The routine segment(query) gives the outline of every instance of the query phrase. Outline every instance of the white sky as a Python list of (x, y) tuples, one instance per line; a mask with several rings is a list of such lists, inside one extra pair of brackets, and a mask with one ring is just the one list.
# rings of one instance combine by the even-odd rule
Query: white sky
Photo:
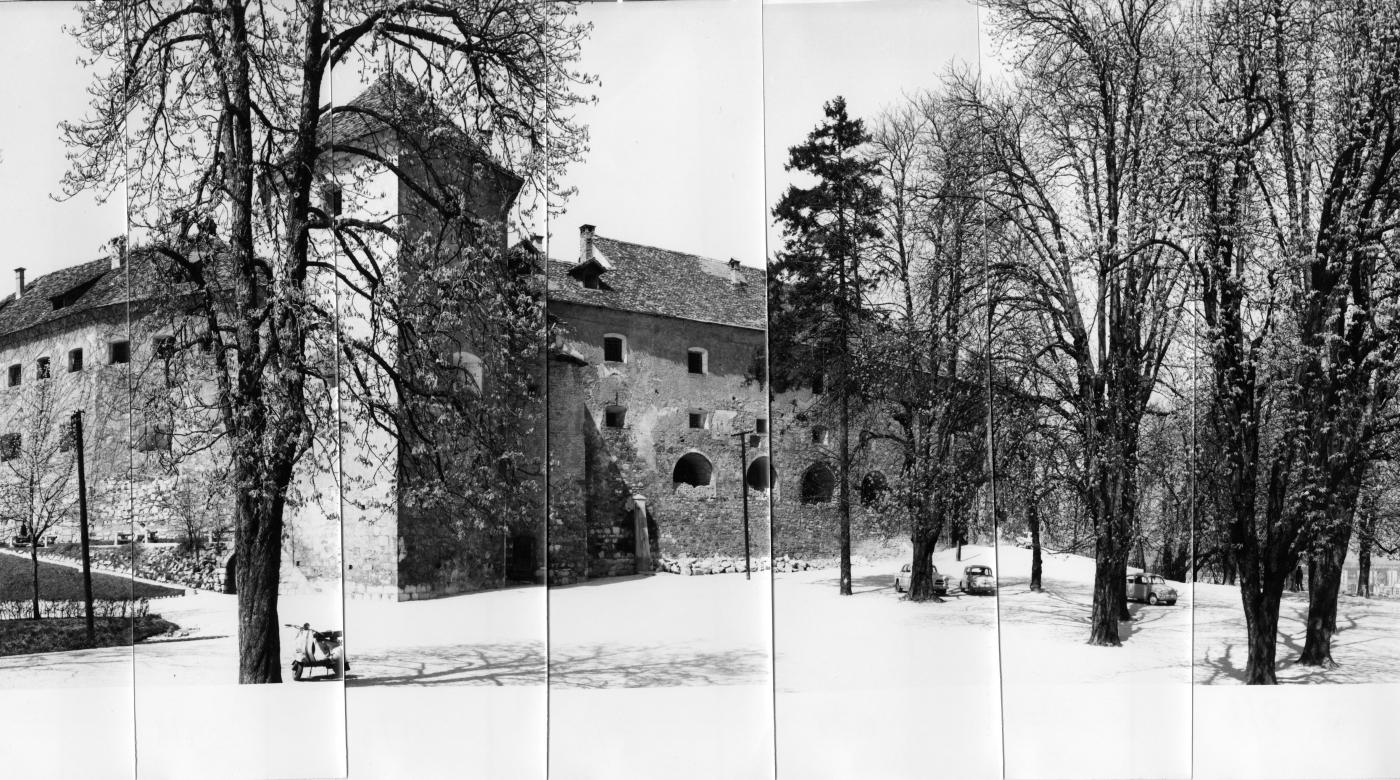
[[(821, 117), (821, 103), (840, 93), (846, 97), (853, 115), (870, 119), (903, 95), (934, 84), (951, 60), (977, 61), (976, 7), (967, 0), (868, 0), (864, 2), (791, 2), (762, 4), (759, 0), (672, 0), (664, 2), (582, 4), (579, 17), (595, 25), (579, 66), (599, 76), (598, 103), (582, 116), (591, 128), (590, 155), (572, 168), (568, 180), (580, 190), (551, 227), (553, 257), (572, 257), (579, 223), (593, 223), (602, 235), (756, 265), (764, 263), (767, 237), (776, 238), (767, 212), (790, 178), (782, 169), (788, 147), (800, 142)], [(8, 291), (13, 267), (24, 264), (32, 277), (96, 257), (105, 241), (124, 232), (120, 196), (101, 208), (86, 197), (62, 204), (51, 200), (67, 163), (55, 129), (60, 119), (80, 117), (85, 108), (88, 73), (76, 66), (77, 47), (60, 28), (77, 16), (68, 3), (0, 2), (0, 227), (6, 238), (0, 270), (0, 290)]]

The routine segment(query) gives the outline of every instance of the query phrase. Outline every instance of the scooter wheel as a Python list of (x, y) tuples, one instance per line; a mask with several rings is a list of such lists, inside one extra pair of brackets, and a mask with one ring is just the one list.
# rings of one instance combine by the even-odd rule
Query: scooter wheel
[(300, 662), (294, 661), (291, 666), (292, 667), (293, 677), (294, 681), (300, 681), (302, 677), (303, 667)]

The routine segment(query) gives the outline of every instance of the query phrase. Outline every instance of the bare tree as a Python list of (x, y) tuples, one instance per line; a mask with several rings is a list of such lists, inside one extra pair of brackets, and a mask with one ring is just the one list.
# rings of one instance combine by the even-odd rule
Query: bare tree
[(1178, 321), (1184, 264), (1172, 241), (1183, 213), (1178, 151), (1169, 142), (1181, 113), (1172, 3), (1162, 0), (1123, 4), (1101, 0), (1075, 4), (1041, 0), (996, 0), (989, 4), (1017, 59), (1007, 95), (964, 80), (962, 98), (981, 116), (989, 205), (1014, 237), (1000, 270), (1012, 281), (1002, 306), (1023, 310), (1040, 327), (1034, 365), (1056, 400), (1055, 410), (1075, 433), (1084, 464), (1083, 495), (1095, 528), (1097, 563), (1089, 638), (1090, 644), (1120, 645), (1119, 620), (1126, 618), (1125, 571), (1136, 521), (1139, 429)]
[(0, 484), (0, 496), (11, 524), (17, 531), (17, 538), (28, 544), (32, 566), (32, 599), (33, 617), (39, 620), (41, 596), (38, 549), (59, 525), (76, 520), (77, 490), (71, 421), (60, 409), (54, 382), (41, 376), (23, 388), (13, 413), (15, 428), (0, 438), (0, 463), (8, 473)]
[[(85, 5), (75, 31), (96, 74), (90, 116), (64, 127), (75, 160), (67, 180), (68, 190), (124, 188), (136, 235), (150, 238), (153, 285), (194, 324), (186, 350), (206, 339), (219, 436), (228, 448), (235, 498), (236, 575), (239, 598), (239, 681), (247, 683), (279, 682), (277, 596), (284, 516), (296, 467), (328, 425), (328, 399), (339, 388), (346, 404), (411, 441), (433, 441), (433, 432), (459, 433), (444, 412), (465, 407), (448, 398), (475, 374), (471, 366), (441, 365), (453, 337), (426, 319), (442, 309), (411, 308), (436, 291), (473, 304), (446, 329), (516, 297), (496, 287), (475, 295), (506, 261), (499, 247), (509, 213), (483, 208), (469, 177), (439, 176), (444, 158), (493, 176), (492, 157), (537, 196), (561, 193), (557, 175), (583, 149), (584, 133), (569, 119), (585, 77), (570, 69), (586, 30), (573, 22), (571, 4), (496, 0), (466, 4), (382, 1), (129, 0)], [(409, 206), (369, 219), (338, 213), (333, 204), (340, 176), (360, 183), (357, 164), (377, 165), (401, 181)], [(381, 80), (395, 97), (370, 105), (336, 100), (323, 89), (337, 68), (397, 70)], [(395, 138), (392, 150), (368, 141)]]
[(889, 288), (881, 318), (861, 335), (863, 385), (873, 405), (879, 409), (874, 425), (861, 433), (863, 441), (892, 441), (902, 455), (902, 473), (895, 491), (908, 519), (913, 549), (909, 600), (933, 599), (932, 551), (952, 519), (965, 516), (984, 482), (985, 402), (975, 375), (982, 339), (978, 313), (985, 311), (980, 243), (981, 219), (976, 195), (975, 124), (941, 95), (930, 93), (912, 99), (883, 116), (873, 134), (872, 149), (885, 195), (879, 215), (881, 235), (873, 244)]

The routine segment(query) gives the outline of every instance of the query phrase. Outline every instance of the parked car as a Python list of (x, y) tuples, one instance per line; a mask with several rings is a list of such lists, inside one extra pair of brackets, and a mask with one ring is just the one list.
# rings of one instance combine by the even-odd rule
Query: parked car
[[(907, 563), (902, 566), (900, 573), (895, 577), (894, 588), (897, 593), (905, 592), (910, 588), (912, 580), (912, 565)], [(937, 567), (931, 564), (934, 595), (946, 595), (950, 585), (948, 575), (942, 574), (938, 571)]]
[(994, 594), (996, 590), (996, 581), (991, 567), (983, 565), (971, 565), (964, 568), (964, 575), (960, 583), (961, 588), (965, 593), (974, 594)]
[(1169, 606), (1173, 605), (1177, 602), (1178, 596), (1177, 591), (1167, 583), (1162, 576), (1149, 573), (1127, 574), (1127, 600), (1132, 601), (1138, 601), (1153, 605), (1163, 603)]

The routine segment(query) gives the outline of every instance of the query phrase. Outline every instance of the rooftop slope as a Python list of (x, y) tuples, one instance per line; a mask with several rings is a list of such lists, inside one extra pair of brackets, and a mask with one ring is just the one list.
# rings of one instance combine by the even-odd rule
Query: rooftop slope
[(731, 270), (728, 263), (685, 253), (596, 236), (593, 245), (606, 259), (609, 269), (600, 276), (607, 289), (588, 289), (571, 272), (577, 265), (569, 261), (551, 260), (549, 264), (548, 295), (550, 299), (614, 309), (757, 329), (766, 329), (766, 297), (764, 269), (739, 266), (744, 284), (731, 284)]

